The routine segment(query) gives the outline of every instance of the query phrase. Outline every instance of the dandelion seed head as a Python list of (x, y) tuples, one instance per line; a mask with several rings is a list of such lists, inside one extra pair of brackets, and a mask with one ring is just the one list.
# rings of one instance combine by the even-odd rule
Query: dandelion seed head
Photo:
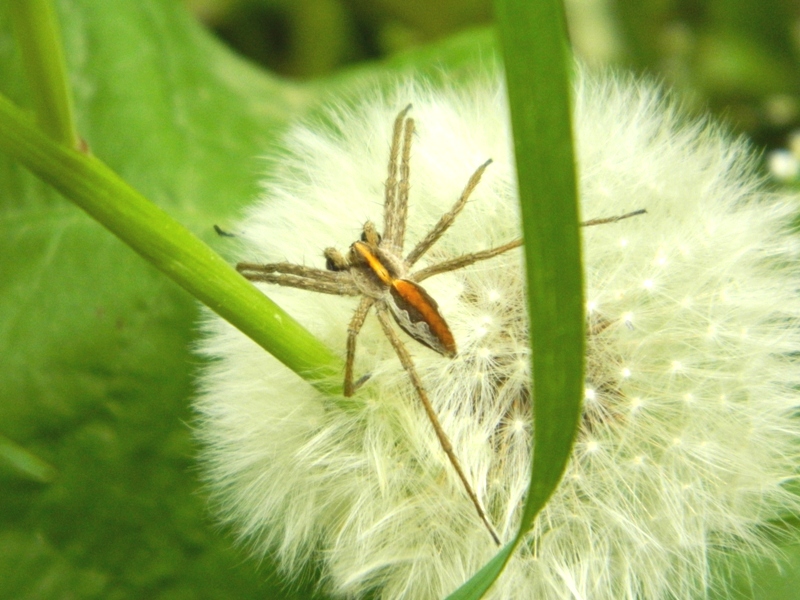
[[(586, 405), (575, 450), (562, 483), (487, 598), (626, 600), (696, 597), (709, 585), (711, 566), (736, 553), (770, 554), (767, 523), (800, 507), (786, 487), (798, 464), (797, 351), (800, 346), (800, 246), (790, 232), (798, 200), (761, 189), (749, 149), (712, 123), (687, 121), (655, 85), (615, 76), (578, 73), (574, 93), (576, 146), (582, 214), (587, 218), (612, 216), (643, 208), (646, 215), (583, 230), (587, 296)], [(371, 375), (347, 409), (324, 397), (227, 324), (209, 316), (199, 351), (209, 359), (201, 377), (197, 406), (205, 472), (219, 514), (257, 554), (271, 554), (286, 573), (300, 572), (310, 563), (319, 568), (330, 594), (423, 600), (451, 593), (495, 554), (495, 548), (478, 521), (404, 373), (373, 316), (368, 318), (358, 339), (356, 373)], [(450, 208), (474, 170), (488, 158), (494, 160), (454, 225), (420, 262), (420, 267), (513, 240), (521, 234), (502, 84), (485, 76), (458, 90), (411, 82), (328, 111), (325, 121), (295, 125), (271, 160), (262, 198), (243, 218), (240, 260), (297, 263), (322, 268), (324, 247), (348, 248), (368, 219), (380, 225), (391, 124), (398, 110), (411, 101), (417, 129), (412, 152), (407, 250)], [(463, 466), (503, 540), (515, 535), (530, 473), (532, 392), (522, 254), (517, 251), (424, 281), (454, 333), (460, 353), (451, 361), (405, 338), (432, 402)], [(354, 300), (265, 284), (263, 290), (331, 348), (343, 354)]]

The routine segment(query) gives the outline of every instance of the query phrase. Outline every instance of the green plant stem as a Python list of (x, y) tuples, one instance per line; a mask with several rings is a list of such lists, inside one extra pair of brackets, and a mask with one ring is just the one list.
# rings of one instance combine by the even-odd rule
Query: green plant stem
[(582, 278), (576, 185), (571, 130), (570, 74), (571, 56), (569, 52), (562, 3), (558, 0), (495, 0), (496, 25), (504, 60), (513, 134), (525, 245), (533, 388), (533, 449), (530, 484), (518, 532), (514, 539), (465, 584), (450, 596), (451, 600), (477, 600), (491, 587), (559, 483), (570, 455), (580, 417), (583, 382), (584, 328)]
[(324, 345), (238, 273), (207, 245), (158, 207), (143, 197), (98, 159), (57, 143), (40, 131), (6, 98), (0, 95), (0, 149), (16, 159), (71, 200), (137, 252), (215, 312), (238, 328), (292, 370), (326, 394), (341, 394), (342, 362)]
[(17, 43), (21, 52), (26, 73), (39, 126), (49, 135), (61, 143), (73, 148), (78, 148), (80, 142), (75, 123), (65, 64), (57, 18), (51, 0), (11, 0), (9, 7)]

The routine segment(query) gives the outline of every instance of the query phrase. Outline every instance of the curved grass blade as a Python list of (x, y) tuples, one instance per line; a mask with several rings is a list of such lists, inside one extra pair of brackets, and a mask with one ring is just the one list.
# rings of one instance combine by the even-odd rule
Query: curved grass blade
[(568, 48), (562, 5), (558, 0), (495, 0), (497, 28), (505, 63), (524, 232), (533, 369), (534, 435), (531, 480), (518, 534), (513, 542), (504, 548), (472, 578), (448, 598), (455, 600), (478, 599), (489, 589), (560, 481), (569, 458), (579, 420), (583, 385), (583, 358), (584, 336), (582, 279), (576, 185), (571, 131), (570, 74), (571, 57)]

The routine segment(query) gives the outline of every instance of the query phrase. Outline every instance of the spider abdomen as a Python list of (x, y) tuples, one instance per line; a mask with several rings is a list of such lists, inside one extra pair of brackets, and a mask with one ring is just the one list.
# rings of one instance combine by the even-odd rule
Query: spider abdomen
[(437, 303), (420, 285), (405, 279), (392, 280), (386, 300), (395, 320), (401, 328), (413, 338), (424, 345), (448, 357), (454, 357), (457, 351), (454, 338), (446, 322), (439, 312)]

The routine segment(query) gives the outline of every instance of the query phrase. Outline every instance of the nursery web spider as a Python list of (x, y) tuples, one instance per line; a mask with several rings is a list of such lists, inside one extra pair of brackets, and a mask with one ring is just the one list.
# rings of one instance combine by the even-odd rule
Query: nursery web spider
[[(375, 307), (376, 316), (422, 403), (443, 449), (462, 482), (466, 492), (496, 544), (500, 545), (500, 539), (489, 521), (458, 460), (433, 408), (410, 355), (399, 335), (392, 326), (390, 316), (411, 337), (440, 354), (453, 358), (457, 352), (455, 340), (435, 301), (418, 283), (434, 275), (456, 270), (499, 255), (522, 245), (522, 238), (497, 247), (456, 257), (412, 272), (412, 267), (444, 234), (464, 207), (492, 159), (488, 160), (476, 169), (456, 202), (403, 259), (403, 252), (408, 204), (411, 143), (415, 128), (413, 118), (407, 117), (411, 104), (397, 115), (394, 122), (384, 200), (384, 228), (382, 237), (372, 222), (365, 223), (360, 239), (351, 245), (345, 256), (334, 248), (325, 249), (326, 270), (289, 263), (260, 264), (241, 262), (235, 267), (247, 280), (271, 283), (329, 294), (362, 297), (348, 327), (343, 395), (351, 397), (368, 376), (354, 383), (353, 368), (357, 337), (371, 308)], [(613, 222), (644, 212), (637, 211), (621, 216), (584, 222), (582, 226)]]

